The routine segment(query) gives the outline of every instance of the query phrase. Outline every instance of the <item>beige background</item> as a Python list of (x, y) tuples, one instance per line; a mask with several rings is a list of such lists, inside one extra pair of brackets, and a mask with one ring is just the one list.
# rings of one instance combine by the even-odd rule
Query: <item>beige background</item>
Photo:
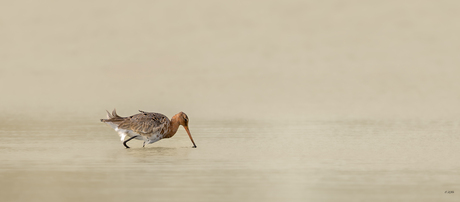
[(103, 110), (116, 107), (124, 115), (135, 113), (139, 109), (162, 112), (168, 115), (183, 111), (196, 118), (301, 118), (315, 119), (368, 118), (401, 119), (422, 118), (456, 118), (460, 113), (460, 58), (460, 46), (459, 1), (211, 1), (48, 1), (1, 1), (0, 7), (0, 109), (3, 114), (39, 113), (43, 116), (54, 116), (61, 113), (71, 113), (75, 116), (103, 116)]

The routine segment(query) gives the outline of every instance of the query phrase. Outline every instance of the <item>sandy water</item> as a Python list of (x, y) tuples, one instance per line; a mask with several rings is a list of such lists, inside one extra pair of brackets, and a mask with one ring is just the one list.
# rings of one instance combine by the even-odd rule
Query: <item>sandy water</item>
[(340, 201), (344, 198), (351, 201), (458, 201), (458, 194), (445, 194), (446, 191), (457, 191), (460, 187), (459, 163), (457, 155), (460, 151), (458, 146), (460, 125), (456, 122), (351, 120), (347, 121), (307, 121), (291, 122), (253, 121), (213, 121), (191, 122), (190, 127), (198, 148), (191, 148), (191, 143), (183, 129), (174, 137), (142, 148), (141, 141), (130, 141), (131, 149), (125, 149), (112, 129), (96, 121), (81, 120), (71, 124), (63, 121), (45, 121), (56, 125), (50, 126), (32, 122), (20, 127), (10, 122), (1, 131), (0, 155), (1, 195), (4, 201), (128, 201), (278, 201), (282, 200), (297, 201)]

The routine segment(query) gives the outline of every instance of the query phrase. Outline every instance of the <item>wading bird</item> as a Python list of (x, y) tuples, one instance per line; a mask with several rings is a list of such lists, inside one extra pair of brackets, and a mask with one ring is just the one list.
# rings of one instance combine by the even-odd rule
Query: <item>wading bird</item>
[[(121, 138), (121, 140), (126, 148), (130, 148), (125, 144), (129, 141), (133, 139), (144, 140), (143, 146), (144, 148), (146, 143), (151, 144), (160, 140), (164, 138), (170, 138), (175, 135), (178, 129), (179, 125), (182, 125), (185, 129), (193, 144), (193, 148), (197, 148), (193, 140), (190, 132), (188, 128), (188, 124), (189, 120), (187, 115), (185, 113), (181, 112), (175, 115), (169, 120), (167, 116), (159, 113), (146, 112), (139, 110), (140, 113), (127, 117), (121, 117), (117, 114), (115, 108), (111, 115), (107, 110), (107, 119), (101, 119), (101, 122), (104, 122), (111, 126), (115, 131), (117, 131)], [(126, 135), (130, 139), (125, 140)]]

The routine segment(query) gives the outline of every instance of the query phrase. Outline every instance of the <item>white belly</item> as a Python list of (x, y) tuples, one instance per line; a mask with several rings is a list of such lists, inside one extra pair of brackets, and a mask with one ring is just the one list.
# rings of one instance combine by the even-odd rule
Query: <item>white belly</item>
[(158, 132), (151, 134), (147, 135), (149, 136), (144, 135), (140, 135), (140, 134), (133, 131), (124, 129), (120, 129), (117, 127), (116, 126), (115, 131), (117, 131), (120, 137), (122, 142), (125, 140), (126, 136), (130, 137), (134, 137), (135, 135), (135, 139), (139, 140), (143, 140), (145, 143), (150, 144), (151, 144), (160, 140), (161, 138), (162, 140), (163, 135)]

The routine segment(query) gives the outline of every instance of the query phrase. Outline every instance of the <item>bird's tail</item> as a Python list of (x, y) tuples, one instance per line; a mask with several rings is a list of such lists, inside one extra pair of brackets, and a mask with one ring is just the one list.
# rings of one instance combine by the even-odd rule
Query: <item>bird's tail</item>
[(116, 109), (114, 109), (111, 114), (106, 110), (107, 114), (107, 119), (100, 119), (102, 123), (103, 122), (108, 122), (117, 123), (115, 124), (122, 122), (124, 119), (125, 118), (120, 116), (116, 113)]

